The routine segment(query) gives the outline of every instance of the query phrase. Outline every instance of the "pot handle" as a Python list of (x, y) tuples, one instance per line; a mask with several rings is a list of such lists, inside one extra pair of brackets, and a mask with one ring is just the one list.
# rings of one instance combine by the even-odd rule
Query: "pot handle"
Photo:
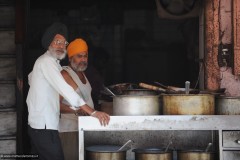
[(236, 142), (236, 143), (240, 145), (240, 139), (238, 139), (234, 141)]
[(156, 91), (160, 91), (165, 92), (166, 90), (155, 86), (143, 83), (139, 83), (139, 86), (143, 88)]

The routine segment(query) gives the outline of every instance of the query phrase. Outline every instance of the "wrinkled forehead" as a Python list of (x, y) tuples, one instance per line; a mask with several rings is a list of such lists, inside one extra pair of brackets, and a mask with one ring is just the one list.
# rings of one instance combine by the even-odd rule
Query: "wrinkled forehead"
[(80, 52), (75, 55), (75, 56), (79, 56), (77, 57), (88, 55), (88, 52), (86, 51), (82, 52)]
[(77, 53), (73, 56), (69, 59), (73, 58), (71, 59), (84, 58), (82, 57), (88, 58), (88, 52), (86, 50), (85, 52), (81, 52)]
[(66, 41), (65, 37), (59, 34), (56, 34), (53, 40), (59, 40)]

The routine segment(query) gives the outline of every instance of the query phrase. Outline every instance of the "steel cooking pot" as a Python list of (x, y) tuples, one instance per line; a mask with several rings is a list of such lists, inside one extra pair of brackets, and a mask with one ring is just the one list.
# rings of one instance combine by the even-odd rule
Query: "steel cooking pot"
[(213, 95), (207, 94), (164, 94), (163, 96), (162, 94), (163, 100), (163, 114), (166, 115), (213, 115), (215, 112), (215, 98)]
[(142, 115), (159, 115), (160, 113), (160, 102), (159, 95), (118, 95), (114, 97), (113, 98), (113, 115), (135, 115), (133, 116)]
[(122, 91), (122, 95), (134, 95), (138, 96), (149, 95), (157, 95), (159, 94), (155, 91), (146, 89), (129, 89)]
[(138, 88), (137, 84), (131, 83), (119, 83), (121, 84), (116, 84), (108, 86), (108, 87), (113, 93), (118, 95), (123, 93), (124, 90), (131, 89), (137, 89)]
[(137, 148), (139, 149), (134, 149), (133, 152), (135, 152), (135, 160), (171, 160), (173, 159), (173, 155), (172, 151), (168, 150), (166, 153), (164, 149), (156, 148)]
[(220, 97), (216, 97), (216, 106), (217, 114), (220, 115), (240, 115), (240, 97), (232, 97), (222, 96), (218, 96)]
[(86, 160), (126, 160), (126, 153), (127, 149), (120, 151), (117, 150), (121, 148), (121, 146), (111, 145), (96, 145), (92, 146), (86, 147)]
[(178, 151), (177, 158), (178, 156), (178, 160), (214, 160), (215, 154), (214, 152), (206, 152), (202, 150), (187, 150), (183, 151)]

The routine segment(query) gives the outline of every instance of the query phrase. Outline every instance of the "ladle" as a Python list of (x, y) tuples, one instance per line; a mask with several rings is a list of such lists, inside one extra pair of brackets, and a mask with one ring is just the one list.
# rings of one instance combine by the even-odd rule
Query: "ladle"
[(124, 145), (117, 150), (118, 152), (126, 150), (126, 148), (129, 144), (133, 142), (132, 140), (128, 140)]
[(212, 143), (208, 143), (207, 148), (206, 146), (205, 152), (208, 152), (210, 148), (212, 145)]
[(165, 150), (165, 152), (167, 152), (169, 148), (172, 143), (172, 141), (169, 141), (169, 142)]
[(105, 90), (109, 92), (111, 95), (115, 97), (116, 96), (108, 87), (104, 86)]

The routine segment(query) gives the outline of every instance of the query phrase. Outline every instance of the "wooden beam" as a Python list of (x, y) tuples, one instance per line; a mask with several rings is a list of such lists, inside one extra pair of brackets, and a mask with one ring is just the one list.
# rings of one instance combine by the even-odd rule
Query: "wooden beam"
[(206, 28), (205, 35), (205, 47), (206, 45), (205, 52), (205, 68), (206, 66), (205, 79), (206, 84), (205, 88), (214, 90), (219, 88), (220, 86), (220, 75), (217, 57), (218, 55), (218, 48), (220, 40), (219, 39), (220, 34), (219, 33), (219, 16), (220, 0), (205, 0), (205, 19), (206, 23), (205, 30)]
[(233, 0), (233, 32), (234, 48), (233, 46), (234, 50), (234, 74), (236, 75), (240, 75), (240, 1), (238, 0)]

